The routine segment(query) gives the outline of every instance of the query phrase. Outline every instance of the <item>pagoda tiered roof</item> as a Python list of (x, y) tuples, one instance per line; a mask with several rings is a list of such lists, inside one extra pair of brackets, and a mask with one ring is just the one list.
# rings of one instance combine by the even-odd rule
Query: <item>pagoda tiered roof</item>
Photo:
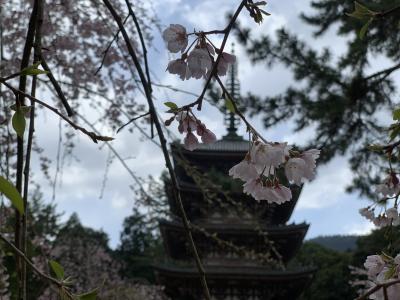
[[(279, 300), (288, 299), (292, 300), (297, 299), (302, 292), (311, 282), (316, 270), (313, 268), (307, 268), (295, 270), (269, 270), (264, 267), (228, 266), (205, 266), (205, 272), (207, 275), (207, 282), (213, 299), (233, 299), (256, 300)], [(203, 299), (199, 276), (197, 269), (193, 266), (160, 265), (156, 267), (156, 273), (159, 283), (166, 286), (166, 293), (173, 296), (173, 300), (198, 300)]]
[[(281, 259), (282, 263), (287, 263), (296, 253), (300, 247), (309, 227), (307, 223), (284, 225), (286, 226), (272, 225), (259, 226), (253, 222), (242, 222), (237, 218), (233, 217), (232, 219), (224, 219), (225, 222), (214, 220), (195, 224), (194, 228), (199, 228), (200, 230), (193, 230), (193, 236), (200, 256), (206, 263), (213, 263), (221, 259), (226, 261), (231, 265), (236, 263), (243, 264), (245, 258), (254, 265), (262, 263), (256, 260), (251, 256), (246, 257), (239, 255), (233, 250), (219, 245), (217, 241), (210, 239), (209, 235), (214, 235), (224, 242), (231, 243), (237, 247), (242, 247), (248, 251), (252, 250), (256, 253), (265, 254), (269, 253), (272, 259), (277, 260)], [(177, 260), (191, 260), (192, 256), (191, 251), (188, 247), (182, 224), (178, 221), (168, 221), (164, 220), (160, 222), (160, 228), (166, 253), (171, 258)], [(281, 257), (275, 256), (271, 244)], [(201, 230), (205, 230), (206, 236)]]

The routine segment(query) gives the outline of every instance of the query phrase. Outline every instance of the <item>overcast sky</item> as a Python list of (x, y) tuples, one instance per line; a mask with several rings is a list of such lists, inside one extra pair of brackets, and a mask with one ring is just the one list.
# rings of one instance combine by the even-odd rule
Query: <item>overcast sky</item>
[[(128, 173), (116, 159), (109, 167), (107, 182), (101, 199), (101, 188), (109, 154), (107, 147), (93, 144), (86, 136), (78, 135), (74, 154), (79, 160), (73, 158), (64, 165), (61, 179), (56, 188), (55, 202), (59, 212), (65, 212), (63, 219), (67, 218), (72, 212), (77, 212), (84, 225), (103, 230), (108, 233), (113, 247), (118, 244), (123, 219), (130, 214), (135, 203), (135, 198), (129, 186), (135, 184)], [(347, 194), (344, 190), (351, 180), (351, 173), (344, 157), (339, 157), (319, 168), (317, 178), (311, 183), (306, 184), (290, 222), (307, 222), (311, 224), (307, 239), (318, 235), (366, 233), (373, 227), (358, 214), (358, 208), (366, 206), (367, 201), (352, 194)], [(203, 30), (222, 29), (226, 24), (225, 14), (233, 10), (240, 1), (224, 0), (192, 0), (188, 1), (172, 0), (158, 0), (152, 2), (164, 28), (171, 23), (183, 24), (188, 30)], [(319, 49), (329, 46), (335, 45), (334, 51), (337, 56), (345, 50), (345, 40), (336, 36), (333, 29), (322, 38), (317, 40), (312, 37), (312, 29), (301, 22), (298, 16), (302, 11), (310, 12), (309, 1), (304, 0), (290, 1), (282, 1), (269, 2), (266, 10), (272, 14), (261, 26), (254, 24), (245, 11), (240, 18), (241, 24), (252, 26), (254, 36), (264, 33), (272, 33), (283, 25)], [(141, 139), (138, 132), (130, 133), (126, 131), (117, 135), (113, 145), (137, 176), (146, 177), (150, 175), (158, 177), (163, 169), (164, 163), (161, 151), (151, 142)], [(239, 76), (243, 95), (249, 91), (259, 95), (274, 95), (283, 91), (293, 80), (290, 72), (280, 65), (269, 71), (262, 65), (253, 66), (246, 57), (242, 48), (237, 45), (235, 49), (239, 63)], [(170, 57), (158, 32), (154, 31), (155, 40), (150, 55), (151, 69), (161, 83), (168, 84), (197, 93), (201, 92), (202, 82), (193, 79), (183, 82), (178, 78), (164, 72)], [(44, 145), (49, 158), (56, 162), (58, 137), (58, 120), (47, 113), (38, 123), (36, 133), (40, 144)], [(293, 134), (291, 124), (281, 125), (266, 131), (257, 118), (251, 121), (267, 139), (275, 141), (286, 141), (290, 143), (303, 144), (312, 137), (312, 129)], [(198, 116), (220, 137), (225, 134), (222, 115), (215, 109), (207, 104)], [(165, 90), (156, 89), (155, 94), (158, 101), (157, 105), (161, 113), (165, 108), (162, 103), (170, 100), (182, 105), (195, 99)], [(45, 201), (52, 201), (53, 188), (38, 170), (40, 162), (36, 161), (34, 166), (36, 170), (34, 180), (41, 183)], [(53, 164), (50, 170), (50, 175), (54, 175), (57, 167)], [(234, 39), (230, 38), (227, 50)]]

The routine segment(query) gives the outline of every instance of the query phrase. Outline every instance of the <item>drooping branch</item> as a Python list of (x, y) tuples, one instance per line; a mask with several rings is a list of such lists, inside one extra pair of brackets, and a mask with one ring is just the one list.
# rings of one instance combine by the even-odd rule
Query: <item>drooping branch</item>
[(93, 132), (89, 131), (82, 127), (78, 125), (70, 119), (61, 113), (58, 109), (53, 107), (46, 103), (34, 97), (15, 88), (6, 82), (0, 79), (0, 83), (4, 84), (7, 87), (14, 93), (17, 94), (21, 94), (25, 97), (30, 99), (51, 111), (60, 117), (70, 125), (76, 130), (80, 131), (86, 135), (91, 138), (94, 143), (98, 143), (98, 141), (111, 141), (113, 138), (105, 136), (98, 135)]
[(196, 248), (192, 235), (189, 222), (185, 212), (178, 187), (177, 180), (168, 151), (167, 144), (153, 101), (150, 87), (144, 72), (128, 35), (125, 29), (121, 19), (110, 2), (109, 0), (103, 0), (103, 2), (113, 17), (119, 28), (125, 41), (129, 53), (133, 61), (142, 84), (149, 107), (150, 113), (158, 134), (167, 168), (172, 181), (174, 197), (178, 205), (186, 234), (196, 263), (204, 293), (205, 299), (210, 300), (211, 298), (207, 283), (204, 269)]

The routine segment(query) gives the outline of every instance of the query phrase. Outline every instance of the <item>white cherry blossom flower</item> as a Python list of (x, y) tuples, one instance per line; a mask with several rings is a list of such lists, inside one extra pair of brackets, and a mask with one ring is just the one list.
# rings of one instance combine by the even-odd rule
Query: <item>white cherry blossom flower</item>
[(274, 197), (270, 200), (267, 202), (281, 204), (285, 202), (290, 201), (292, 197), (292, 194), (290, 188), (287, 187), (280, 184), (278, 186), (273, 188), (272, 191), (272, 192), (275, 197)]
[(229, 65), (233, 64), (236, 60), (236, 56), (225, 52), (223, 52), (219, 61), (217, 68), (217, 74), (220, 76), (225, 76), (227, 72)]
[(400, 193), (400, 185), (396, 175), (392, 174), (389, 174), (385, 179), (382, 184), (377, 185), (376, 188), (376, 192), (380, 194), (384, 197), (391, 197)]
[(256, 178), (252, 178), (254, 179), (249, 179), (243, 186), (243, 192), (248, 195), (250, 195), (257, 200), (259, 195), (262, 194), (263, 190), (263, 187), (260, 180)]
[(257, 171), (261, 173), (265, 168), (268, 170), (270, 166), (273, 167), (277, 167), (284, 162), (286, 154), (288, 154), (288, 150), (290, 149), (287, 145), (287, 143), (278, 143), (270, 144), (258, 143), (252, 147), (250, 154), (252, 161), (255, 165), (257, 169)]
[(289, 182), (293, 182), (298, 185), (302, 185), (302, 180), (305, 176), (304, 172), (308, 170), (305, 160), (297, 157), (293, 158), (290, 158), (287, 162), (285, 166), (285, 174)]
[(364, 266), (367, 270), (369, 275), (371, 276), (375, 276), (380, 273), (383, 269), (385, 265), (385, 263), (380, 255), (371, 255), (369, 256), (368, 256), (364, 264)]
[(189, 130), (192, 131), (196, 130), (197, 126), (197, 123), (193, 117), (189, 116), (188, 112), (186, 111), (180, 111), (176, 116), (176, 120), (180, 122), (179, 123), (178, 129), (180, 133), (187, 133)]
[(399, 214), (397, 208), (393, 207), (392, 207), (385, 212), (388, 219), (390, 219), (392, 224), (393, 225), (395, 226), (400, 225), (400, 219)]
[(203, 48), (194, 48), (189, 54), (187, 59), (188, 65), (188, 67), (190, 71), (190, 76), (194, 78), (199, 79), (206, 76), (208, 70), (210, 70), (212, 65), (212, 62), (208, 52), (207, 49)]
[(229, 175), (233, 177), (233, 178), (237, 178), (242, 180), (245, 181), (249, 181), (255, 179), (257, 179), (258, 175), (256, 170), (254, 166), (249, 160), (245, 158), (245, 159), (238, 164), (232, 167), (229, 171)]
[(179, 24), (170, 24), (170, 26), (164, 30), (162, 35), (164, 40), (167, 44), (167, 47), (170, 52), (175, 53), (179, 52), (179, 51), (183, 52), (186, 48), (188, 44), (188, 36), (187, 36), (185, 27)]
[(182, 80), (189, 79), (190, 77), (190, 71), (189, 71), (187, 63), (183, 60), (181, 59), (176, 59), (178, 60), (174, 60), (170, 61), (167, 67), (167, 71), (172, 74), (176, 74), (179, 75)]
[(368, 207), (364, 208), (359, 209), (359, 211), (360, 215), (371, 221), (373, 221), (375, 218), (374, 210)]
[(207, 128), (201, 136), (201, 141), (205, 144), (209, 144), (213, 143), (217, 140), (216, 136), (213, 132), (208, 129)]
[(184, 145), (185, 149), (190, 150), (188, 151), (192, 151), (194, 150), (198, 147), (199, 143), (198, 139), (197, 138), (192, 132), (188, 132), (185, 138), (184, 139)]
[(301, 156), (306, 162), (309, 168), (314, 169), (315, 169), (316, 165), (316, 159), (318, 159), (320, 155), (320, 150), (316, 149), (311, 149), (304, 151), (301, 155)]

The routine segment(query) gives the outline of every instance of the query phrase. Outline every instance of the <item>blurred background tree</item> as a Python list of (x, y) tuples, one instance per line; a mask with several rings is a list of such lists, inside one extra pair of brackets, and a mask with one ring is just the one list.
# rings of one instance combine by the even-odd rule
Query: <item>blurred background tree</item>
[[(240, 25), (236, 27), (236, 33), (240, 41), (245, 45), (247, 52), (254, 64), (265, 64), (269, 69), (278, 64), (283, 64), (292, 72), (296, 83), (290, 86), (281, 94), (269, 96), (248, 94), (243, 101), (250, 115), (260, 115), (266, 128), (288, 121), (294, 122), (296, 131), (312, 127), (314, 134), (308, 141), (308, 145), (322, 149), (322, 160), (327, 162), (339, 155), (347, 155), (354, 175), (353, 182), (348, 186), (349, 191), (357, 191), (372, 198), (376, 197), (371, 189), (371, 185), (381, 180), (379, 175), (388, 168), (381, 156), (366, 149), (366, 145), (376, 141), (384, 141), (387, 134), (384, 129), (390, 119), (389, 113), (397, 102), (397, 92), (393, 76), (400, 67), (400, 34), (398, 30), (400, 11), (395, 10), (378, 21), (372, 22), (364, 39), (358, 38), (357, 33), (364, 23), (345, 14), (354, 12), (354, 2), (345, 0), (315, 0), (310, 3), (315, 13), (301, 14), (301, 20), (314, 28), (314, 38), (320, 38), (329, 31), (333, 30), (347, 41), (347, 47), (343, 54), (337, 55), (331, 47), (320, 50), (313, 49), (312, 45), (284, 28), (278, 30), (275, 36), (262, 35), (253, 39), (250, 30)], [(391, 0), (376, 0), (372, 1), (362, 1), (367, 7), (375, 11), (385, 11), (399, 5), (399, 1)]]

